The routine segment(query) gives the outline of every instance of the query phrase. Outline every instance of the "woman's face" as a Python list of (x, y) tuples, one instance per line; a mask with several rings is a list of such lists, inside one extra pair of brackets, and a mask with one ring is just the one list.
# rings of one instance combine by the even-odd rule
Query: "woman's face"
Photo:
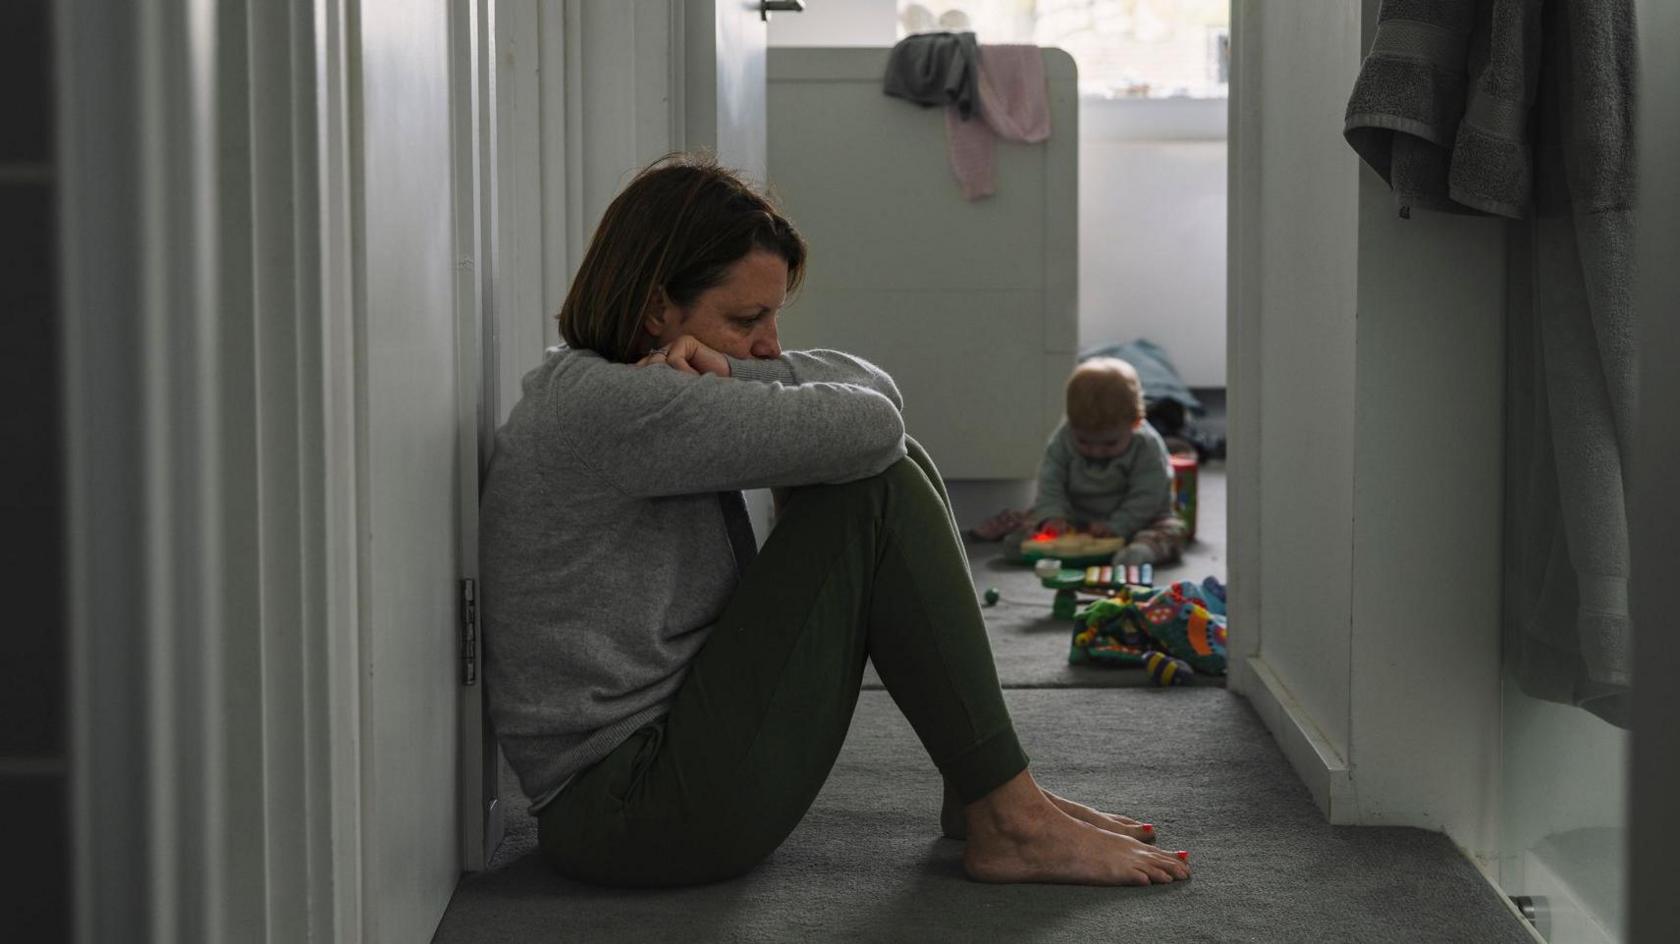
[(690, 335), (714, 350), (741, 359), (778, 357), (781, 352), (777, 330), (777, 317), (786, 299), (788, 268), (785, 260), (777, 253), (756, 249), (730, 267), (721, 283), (705, 291), (685, 310), (666, 302), (663, 310), (649, 317), (645, 325), (655, 347), (669, 344), (681, 336)]

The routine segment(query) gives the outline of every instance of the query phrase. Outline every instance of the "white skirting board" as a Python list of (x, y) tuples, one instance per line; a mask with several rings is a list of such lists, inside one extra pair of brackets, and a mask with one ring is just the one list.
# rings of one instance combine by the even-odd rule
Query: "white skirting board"
[(1308, 790), (1323, 815), (1332, 824), (1356, 824), (1358, 814), (1352, 778), (1346, 761), (1261, 657), (1255, 655), (1247, 660), (1248, 675), (1254, 682), (1243, 687), (1243, 691)]

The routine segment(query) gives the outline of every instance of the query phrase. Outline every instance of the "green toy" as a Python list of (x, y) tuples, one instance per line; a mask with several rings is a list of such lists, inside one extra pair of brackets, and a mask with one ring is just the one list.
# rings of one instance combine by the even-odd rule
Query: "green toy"
[(984, 597), (985, 605), (992, 606), (996, 604), (1000, 597), (999, 590), (995, 587), (988, 587), (984, 593)]
[(1041, 574), (1041, 583), (1045, 587), (1056, 591), (1052, 607), (1053, 617), (1060, 619), (1073, 619), (1078, 608), (1080, 593), (1101, 598), (1109, 596), (1113, 591), (1128, 587), (1152, 587), (1153, 571), (1151, 564), (1120, 566), (1093, 566), (1082, 568), (1063, 568), (1051, 573)]

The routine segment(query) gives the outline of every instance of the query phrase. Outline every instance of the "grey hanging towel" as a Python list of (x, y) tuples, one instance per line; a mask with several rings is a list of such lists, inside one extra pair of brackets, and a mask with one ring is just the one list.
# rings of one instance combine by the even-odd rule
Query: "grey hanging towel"
[(1528, 221), (1512, 228), (1508, 269), (1505, 540), (1503, 661), (1525, 693), (1582, 707), (1614, 724), (1627, 725), (1632, 669), (1627, 587), (1629, 568), (1625, 480), (1636, 383), (1633, 351), (1634, 29), (1632, 0), (1382, 0), (1377, 33), (1350, 97), (1344, 136), (1359, 155), (1391, 185), (1402, 217), (1415, 208), (1491, 214)]
[(1529, 121), (1539, 73), (1542, 0), (1384, 0), (1371, 50), (1364, 61), (1347, 108), (1344, 134), (1351, 147), (1392, 187), (1400, 215), (1408, 218), (1413, 206), (1449, 212), (1487, 213), (1518, 219), (1528, 216), (1533, 186)]
[(1626, 483), (1637, 385), (1633, 310), (1635, 29), (1632, 0), (1545, 0), (1543, 10), (1539, 88), (1534, 115), (1533, 214), (1511, 243), (1512, 307), (1507, 322), (1507, 371), (1505, 627), (1505, 660), (1525, 693), (1580, 706), (1614, 724), (1627, 726), (1633, 670), (1628, 588), (1630, 570)]
[(965, 122), (974, 116), (978, 92), (979, 54), (974, 32), (939, 32), (912, 35), (896, 44), (890, 54), (883, 82), (884, 94), (927, 106), (954, 106)]

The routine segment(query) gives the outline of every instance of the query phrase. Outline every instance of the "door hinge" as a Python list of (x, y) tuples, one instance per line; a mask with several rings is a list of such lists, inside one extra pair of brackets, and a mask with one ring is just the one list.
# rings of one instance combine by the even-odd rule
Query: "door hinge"
[(461, 600), (461, 630), (460, 639), (461, 683), (465, 686), (474, 686), (478, 680), (478, 614), (476, 594), (476, 581), (467, 577), (460, 582)]

